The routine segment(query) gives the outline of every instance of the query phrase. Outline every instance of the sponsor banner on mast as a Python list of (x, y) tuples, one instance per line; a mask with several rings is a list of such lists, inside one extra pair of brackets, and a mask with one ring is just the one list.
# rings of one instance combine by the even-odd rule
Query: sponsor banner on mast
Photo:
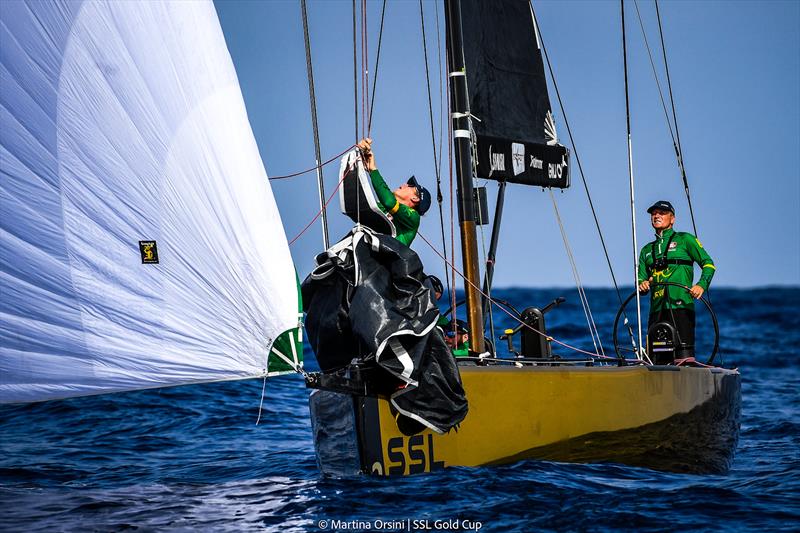
[(569, 150), (561, 145), (548, 146), (540, 144), (516, 142), (490, 137), (477, 136), (477, 177), (520, 184), (547, 187), (566, 188), (570, 187)]

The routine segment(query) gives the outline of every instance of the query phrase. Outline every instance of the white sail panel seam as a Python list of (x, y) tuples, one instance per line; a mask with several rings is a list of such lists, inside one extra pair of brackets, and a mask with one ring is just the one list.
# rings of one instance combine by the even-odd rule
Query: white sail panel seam
[(403, 370), (401, 376), (408, 381), (414, 369), (414, 364), (408, 352), (396, 338), (392, 338), (388, 344), (390, 348), (395, 354), (403, 366)]

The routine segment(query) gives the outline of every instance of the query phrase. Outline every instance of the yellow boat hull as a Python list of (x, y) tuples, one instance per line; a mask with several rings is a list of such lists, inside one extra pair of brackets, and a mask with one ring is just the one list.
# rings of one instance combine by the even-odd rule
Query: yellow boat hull
[[(360, 471), (378, 475), (408, 475), (453, 466), (480, 466), (506, 463), (528, 458), (586, 462), (617, 462), (667, 470), (702, 472), (719, 472), (727, 469), (738, 437), (740, 402), (740, 375), (734, 370), (664, 366), (594, 367), (559, 367), (463, 366), (460, 371), (469, 406), (468, 415), (457, 429), (442, 435), (427, 430), (415, 435), (402, 435), (387, 399), (358, 397), (347, 400), (352, 406), (358, 465)], [(312, 416), (316, 432), (329, 422), (316, 415), (312, 399)], [(325, 471), (325, 451), (318, 446), (319, 466)]]

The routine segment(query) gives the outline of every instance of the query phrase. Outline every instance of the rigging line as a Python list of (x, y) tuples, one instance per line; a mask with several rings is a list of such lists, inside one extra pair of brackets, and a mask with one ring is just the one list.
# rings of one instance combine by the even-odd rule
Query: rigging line
[[(606, 260), (608, 267), (620, 306), (622, 306), (623, 301), (605, 241), (599, 222), (582, 165), (563, 102), (560, 93), (546, 47), (542, 33), (538, 25), (538, 21), (536, 17), (532, 2), (528, 1), (530, 6), (536, 28), (554, 88), (556, 92), (558, 102), (575, 156), (581, 178), (587, 197)], [(626, 312), (623, 310), (624, 323), (628, 326), (628, 333), (633, 343), (634, 341), (634, 335), (629, 323)]]
[(438, 167), (441, 175), (442, 160), (444, 128), (445, 117), (443, 104), (444, 100), (443, 93), (443, 86), (444, 72), (442, 59), (441, 36), (439, 17), (439, 2), (435, 2), (436, 25), (437, 47), (437, 60), (439, 79), (439, 154)]
[(556, 92), (559, 107), (564, 118), (565, 125), (574, 151), (579, 171), (598, 233), (605, 255), (612, 279), (620, 304), (622, 304), (622, 299), (616, 278), (610, 259), (605, 241), (584, 173), (576, 144), (573, 137), (565, 109), (549, 58), (543, 37), (535, 17), (535, 13), (531, 2), (531, 9), (534, 14), (534, 19), (541, 44), (544, 53), (551, 79)]
[(352, 20), (353, 36), (353, 69), (354, 91), (354, 125), (355, 129), (354, 144), (358, 142), (359, 138), (358, 131), (359, 133), (358, 120), (358, 80), (357, 43), (357, 13), (356, 0), (352, 0), (352, 8), (353, 16)]
[(355, 144), (350, 146), (342, 152), (320, 164), (308, 169), (298, 172), (286, 175), (276, 176), (268, 178), (269, 181), (282, 180), (291, 178), (295, 177), (311, 172), (328, 164), (332, 162), (348, 152), (349, 151), (356, 146)]
[(695, 220), (684, 163), (677, 119), (667, 59), (659, 8), (658, 0), (655, 0), (655, 5), (659, 29), (660, 38), (669, 94), (677, 143), (675, 145), (676, 155), (681, 173), (693, 228), (695, 236), (698, 236)]
[[(449, 88), (443, 80), (447, 79), (443, 61), (442, 59), (444, 55), (441, 45), (441, 33), (439, 15), (439, 2), (435, 2), (437, 46), (437, 61), (439, 80), (439, 161), (437, 162), (440, 176), (442, 171), (443, 155), (444, 128), (446, 122), (448, 125), (448, 136), (449, 132), (450, 121), (446, 120), (445, 101), (449, 110)], [(442, 209), (440, 205), (440, 223), (442, 227), (443, 237), (443, 248), (447, 247), (444, 240), (444, 235), (445, 231), (441, 213)], [(452, 292), (450, 280), (450, 276), (445, 276), (447, 284), (448, 293)], [(454, 241), (451, 237), (451, 257), (455, 257)], [(452, 192), (451, 190), (450, 206), (452, 219)], [(448, 146), (453, 146), (450, 140)]]
[[(454, 192), (453, 159), (453, 151), (451, 148), (454, 142), (452, 121), (448, 120), (448, 157), (449, 179), (450, 234), (452, 257), (451, 269), (447, 276), (448, 280), (448, 288), (451, 301), (451, 322), (455, 331), (456, 305), (456, 273), (454, 265), (455, 259), (455, 237), (454, 214), (455, 193)], [(450, 110), (450, 80), (448, 76), (447, 83), (447, 109)], [(447, 266), (444, 271), (447, 272)]]
[[(619, 358), (606, 356), (600, 354), (587, 351), (568, 344), (544, 333), (524, 322), (517, 317), (497, 302), (488, 297), (488, 295), (482, 291), (482, 289), (470, 281), (463, 273), (456, 269), (451, 262), (450, 265), (454, 272), (458, 274), (465, 282), (473, 287), (491, 303), (496, 306), (510, 317), (516, 322), (536, 333), (543, 336), (548, 340), (574, 351), (600, 359), (619, 361)], [(441, 257), (441, 255), (433, 244), (426, 239), (424, 235), (418, 232), (418, 235), (435, 253)]]
[(441, 233), (445, 262), (444, 268), (446, 269), (447, 247), (444, 226), (443, 201), (443, 196), (441, 186), (441, 177), (437, 152), (432, 102), (427, 45), (427, 41), (425, 28), (423, 2), (419, 0), (419, 4), (425, 67), (427, 95), (428, 99), (429, 116), (431, 131), (431, 138), (433, 153), (433, 160), (437, 189), (437, 200), (439, 211)]
[(324, 210), (326, 209), (342, 184), (345, 177), (348, 173), (344, 173), (343, 177), (339, 181), (331, 194), (326, 201), (323, 207), (317, 213), (308, 224), (304, 227), (302, 231), (293, 238), (288, 244), (290, 246), (311, 227)]
[(265, 396), (265, 392), (267, 376), (266, 373), (263, 378), (262, 390), (261, 394), (261, 398), (259, 406), (257, 419), (255, 425), (259, 425), (261, 418), (264, 398)]
[(329, 237), (327, 215), (324, 205), (325, 194), (324, 183), (321, 161), (321, 153), (318, 124), (316, 100), (315, 95), (312, 57), (311, 52), (311, 46), (308, 26), (307, 5), (306, 0), (301, 0), (301, 6), (306, 62), (313, 135), (314, 139), (315, 158), (317, 165), (316, 171), (317, 175), (319, 200), (321, 211), (321, 220), (323, 243), (325, 249), (329, 248)]
[(376, 90), (376, 87), (378, 75), (378, 70), (380, 58), (385, 15), (386, 5), (386, 0), (383, 0), (383, 3), (381, 13), (381, 19), (378, 40), (378, 45), (374, 71), (371, 100), (369, 110), (369, 117), (367, 131), (367, 137), (370, 136)]
[[(689, 209), (693, 230), (695, 237), (699, 237), (695, 219), (685, 167), (683, 158), (682, 145), (680, 139), (679, 131), (669, 69), (667, 58), (659, 7), (658, 0), (654, 0), (659, 29), (660, 40), (662, 48), (662, 52), (666, 75), (670, 100), (676, 139), (675, 150)], [(711, 302), (711, 296), (709, 290), (706, 298)], [(722, 353), (720, 352), (721, 362), (722, 360)]]
[(547, 188), (553, 205), (554, 211), (560, 230), (570, 264), (572, 269), (573, 275), (579, 295), (591, 337), (597, 352), (599, 344), (599, 353), (605, 354), (600, 337), (589, 304), (588, 299), (583, 288), (575, 259), (567, 237), (566, 230), (563, 224), (554, 194), (551, 188)]
[(369, 95), (369, 84), (368, 63), (369, 65), (368, 53), (367, 0), (362, 0), (362, 7), (361, 11), (362, 17), (362, 25), (361, 29), (362, 39), (362, 102), (362, 137), (366, 137), (366, 121), (369, 113), (368, 109)]
[(674, 146), (677, 146), (675, 137), (661, 86), (660, 82), (647, 37), (645, 29), (638, 5), (638, 0), (634, 0), (634, 3), (637, 16), (642, 33), (652, 70), (657, 87), (660, 99), (671, 138)]
[(638, 288), (638, 249), (636, 232), (635, 211), (635, 194), (632, 155), (629, 90), (627, 56), (627, 47), (625, 25), (625, 19), (624, 0), (620, 0), (621, 12), (622, 38), (624, 73), (624, 80), (626, 111), (626, 124), (628, 157), (629, 182), (631, 209), (631, 222), (634, 265), (633, 271), (634, 283), (636, 294), (637, 317), (638, 323), (638, 344), (639, 348), (637, 352), (638, 358), (642, 359), (642, 333), (641, 300)]

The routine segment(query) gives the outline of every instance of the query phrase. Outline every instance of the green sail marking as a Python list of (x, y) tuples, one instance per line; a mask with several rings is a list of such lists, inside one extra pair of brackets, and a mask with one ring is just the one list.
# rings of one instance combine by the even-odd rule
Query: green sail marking
[[(271, 376), (295, 372), (295, 367), (287, 361), (284, 357), (290, 361), (296, 361), (298, 367), (302, 367), (303, 361), (303, 353), (302, 330), (301, 326), (282, 332), (274, 342), (268, 358), (267, 367), (267, 375)], [(302, 319), (302, 298), (299, 277), (296, 276), (298, 311), (298, 324)]]

